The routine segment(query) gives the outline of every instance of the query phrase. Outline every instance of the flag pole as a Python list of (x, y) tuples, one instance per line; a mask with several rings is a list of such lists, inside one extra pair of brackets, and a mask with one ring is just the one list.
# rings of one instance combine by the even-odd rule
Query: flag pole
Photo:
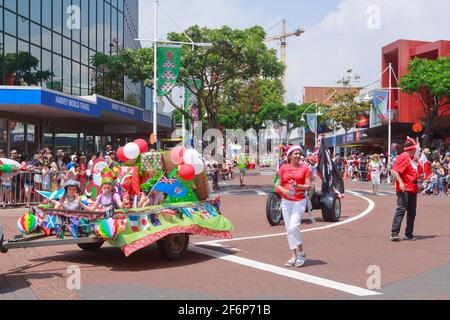
[(153, 103), (153, 132), (155, 137), (156, 149), (158, 150), (159, 141), (158, 137), (157, 112), (157, 94), (158, 78), (157, 61), (158, 39), (158, 1), (160, 0), (155, 0), (155, 27), (154, 50), (154, 80)]
[[(392, 116), (391, 112), (392, 102), (392, 65), (390, 62), (389, 67), (389, 92), (388, 113), (388, 166), (390, 170), (392, 165), (391, 155), (392, 147), (391, 148), (392, 140)], [(388, 185), (389, 184), (391, 183), (390, 174), (388, 174), (387, 181)]]

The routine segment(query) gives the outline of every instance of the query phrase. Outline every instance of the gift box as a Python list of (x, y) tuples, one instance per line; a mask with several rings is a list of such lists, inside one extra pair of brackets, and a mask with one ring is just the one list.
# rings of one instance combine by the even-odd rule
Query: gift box
[(127, 193), (131, 196), (138, 195), (141, 193), (140, 187), (141, 181), (139, 174), (139, 167), (119, 167), (118, 183), (121, 189), (122, 193)]
[(141, 157), (141, 168), (144, 172), (145, 173), (145, 177), (152, 177), (162, 170), (164, 170), (164, 162), (163, 158), (161, 154), (157, 152), (147, 152), (149, 153), (142, 154)]

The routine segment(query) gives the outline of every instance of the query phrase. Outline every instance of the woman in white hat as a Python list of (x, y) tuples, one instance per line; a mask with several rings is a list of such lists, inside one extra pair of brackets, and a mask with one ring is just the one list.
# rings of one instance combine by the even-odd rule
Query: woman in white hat
[(301, 233), (301, 224), (303, 215), (306, 210), (307, 202), (305, 194), (311, 187), (311, 182), (310, 178), (311, 174), (308, 166), (300, 162), (302, 155), (302, 148), (299, 146), (291, 146), (287, 152), (288, 163), (282, 166), (279, 171), (279, 179), (276, 186), (276, 189), (282, 197), (282, 212), (287, 232), (287, 236), (292, 255), (291, 259), (286, 262), (285, 267), (302, 267), (306, 260), (306, 256), (303, 250), (303, 243)]

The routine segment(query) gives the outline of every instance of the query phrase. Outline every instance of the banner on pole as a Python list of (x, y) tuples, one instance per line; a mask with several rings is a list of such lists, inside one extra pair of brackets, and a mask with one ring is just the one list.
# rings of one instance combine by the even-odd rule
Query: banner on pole
[(168, 95), (175, 86), (180, 72), (181, 60), (181, 46), (172, 46), (165, 45), (163, 46), (158, 46), (157, 54), (158, 68), (158, 96), (164, 96)]
[(309, 128), (312, 133), (317, 133), (317, 118), (316, 114), (306, 114), (306, 117), (308, 125)]
[(192, 92), (192, 91), (196, 91), (200, 88), (201, 84), (201, 80), (196, 79), (195, 82), (191, 80), (189, 80), (189, 84), (188, 88), (186, 85), (185, 90), (184, 110), (187, 110), (192, 111), (192, 109), (195, 105), (197, 102), (197, 98)]
[(389, 91), (385, 90), (379, 90), (374, 93), (373, 102), (375, 114), (376, 119), (386, 120), (387, 119), (388, 111)]

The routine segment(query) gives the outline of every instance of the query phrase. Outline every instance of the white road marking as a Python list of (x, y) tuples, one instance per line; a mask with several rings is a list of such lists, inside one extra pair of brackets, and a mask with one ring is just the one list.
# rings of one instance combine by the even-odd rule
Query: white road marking
[(223, 253), (194, 246), (190, 246), (189, 250), (196, 253), (213, 257), (219, 259), (238, 264), (256, 269), (301, 281), (351, 294), (357, 296), (370, 296), (381, 295), (381, 293), (350, 285), (318, 277), (276, 266), (244, 258), (230, 255)]
[[(365, 211), (358, 215), (354, 217), (338, 223), (329, 224), (329, 225), (321, 227), (307, 229), (302, 231), (302, 233), (317, 231), (322, 230), (335, 228), (339, 226), (345, 225), (361, 219), (365, 217), (371, 213), (375, 207), (375, 203), (371, 200), (367, 198), (356, 192), (350, 191), (346, 191), (349, 193), (361, 198), (365, 200), (369, 203), (369, 207)], [(231, 239), (210, 241), (198, 243), (194, 245), (207, 245), (215, 243), (222, 243), (238, 241), (259, 239), (286, 236), (286, 233), (280, 233), (276, 234), (264, 235), (258, 236), (246, 237)]]
[(267, 196), (267, 193), (261, 190), (256, 190), (256, 193), (261, 196)]

